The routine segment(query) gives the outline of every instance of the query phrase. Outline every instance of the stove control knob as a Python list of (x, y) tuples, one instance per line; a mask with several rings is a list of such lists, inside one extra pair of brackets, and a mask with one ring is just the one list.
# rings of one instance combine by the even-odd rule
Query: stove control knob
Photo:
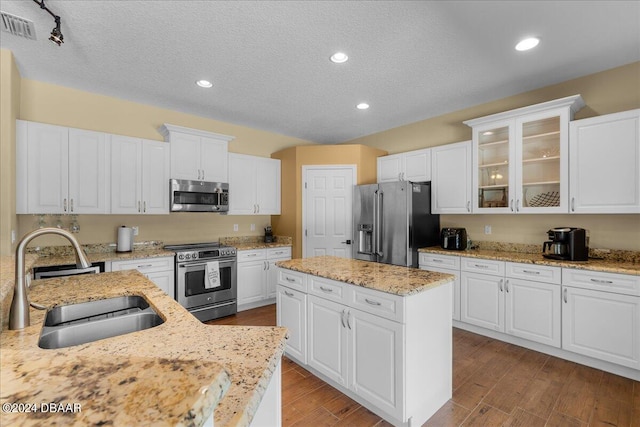
[(186, 258), (187, 260), (191, 258), (191, 255), (190, 254), (186, 254), (185, 256), (185, 260)]
[(222, 255), (228, 255), (228, 250), (223, 250), (222, 253)]
[(198, 253), (193, 253), (192, 255), (192, 259), (194, 260), (198, 258)]
[(183, 260), (184, 259), (184, 255), (183, 254), (179, 254), (178, 257), (179, 260)]

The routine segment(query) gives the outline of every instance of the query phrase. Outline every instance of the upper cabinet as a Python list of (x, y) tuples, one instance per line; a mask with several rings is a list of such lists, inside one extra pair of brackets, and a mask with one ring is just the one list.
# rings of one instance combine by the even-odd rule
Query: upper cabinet
[(228, 151), (228, 143), (235, 137), (219, 134), (167, 124), (165, 124), (158, 129), (167, 142), (171, 142), (171, 179), (177, 179), (194, 180), (214, 182), (229, 182), (227, 157)]
[(169, 144), (159, 141), (146, 140), (125, 136), (111, 135), (111, 214), (169, 214), (169, 167), (170, 155)]
[(575, 112), (585, 105), (580, 95), (560, 99), (463, 122), (473, 128), (473, 194), (472, 209), (474, 213), (567, 213), (569, 204), (569, 123)]
[(575, 213), (640, 213), (640, 109), (590, 118), (572, 122), (570, 128), (570, 212)]
[(233, 215), (279, 215), (281, 211), (281, 164), (280, 160), (233, 153), (229, 153), (229, 209), (228, 214)]
[(16, 125), (16, 214), (103, 214), (109, 212), (109, 153), (107, 137), (103, 133), (17, 120)]
[(387, 156), (378, 157), (377, 162), (377, 182), (380, 183), (384, 182), (403, 181), (422, 182), (431, 180), (431, 149), (421, 149)]
[(432, 212), (438, 214), (462, 214), (471, 213), (472, 193), (471, 189), (472, 141), (465, 141), (431, 148), (432, 172)]

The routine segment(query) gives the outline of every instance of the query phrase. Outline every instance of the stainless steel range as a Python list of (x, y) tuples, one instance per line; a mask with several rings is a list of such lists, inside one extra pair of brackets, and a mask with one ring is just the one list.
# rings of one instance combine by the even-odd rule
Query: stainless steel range
[(175, 299), (201, 321), (205, 321), (234, 314), (237, 312), (237, 283), (236, 248), (228, 246), (220, 246), (218, 242), (180, 245), (168, 245), (164, 248), (176, 252), (175, 261)]

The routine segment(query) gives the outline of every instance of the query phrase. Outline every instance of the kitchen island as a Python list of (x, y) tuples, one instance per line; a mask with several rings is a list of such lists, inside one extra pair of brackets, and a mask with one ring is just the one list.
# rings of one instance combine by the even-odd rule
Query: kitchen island
[(278, 262), (277, 318), (279, 326), (285, 326), (291, 331), (286, 351), (288, 356), (325, 381), (395, 426), (423, 425), (452, 396), (452, 311), (451, 304), (453, 275), (377, 263), (326, 256)]
[[(279, 383), (279, 364), (286, 343), (286, 328), (273, 327), (209, 326), (200, 322), (139, 272), (131, 270), (119, 272), (34, 281), (30, 290), (30, 301), (50, 307), (126, 295), (142, 295), (165, 322), (149, 329), (70, 347), (53, 350), (38, 348), (38, 340), (46, 311), (31, 310), (31, 326), (21, 330), (3, 330), (1, 337), (1, 404), (14, 404), (15, 412), (2, 412), (0, 420), (1, 425), (78, 425), (101, 424), (126, 425), (202, 425), (214, 411), (215, 426), (245, 426), (250, 424), (271, 384)], [(57, 411), (41, 404), (55, 404)], [(35, 408), (44, 410), (27, 412)]]

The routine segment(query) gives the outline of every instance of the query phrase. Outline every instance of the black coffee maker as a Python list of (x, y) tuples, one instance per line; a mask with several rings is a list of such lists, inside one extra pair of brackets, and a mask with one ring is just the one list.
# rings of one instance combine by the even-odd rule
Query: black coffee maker
[(274, 240), (273, 233), (270, 225), (265, 228), (264, 242), (267, 243), (272, 243)]
[(588, 261), (588, 246), (586, 230), (580, 228), (566, 227), (551, 228), (547, 233), (550, 240), (544, 242), (543, 247), (543, 257), (551, 259), (577, 261)]

